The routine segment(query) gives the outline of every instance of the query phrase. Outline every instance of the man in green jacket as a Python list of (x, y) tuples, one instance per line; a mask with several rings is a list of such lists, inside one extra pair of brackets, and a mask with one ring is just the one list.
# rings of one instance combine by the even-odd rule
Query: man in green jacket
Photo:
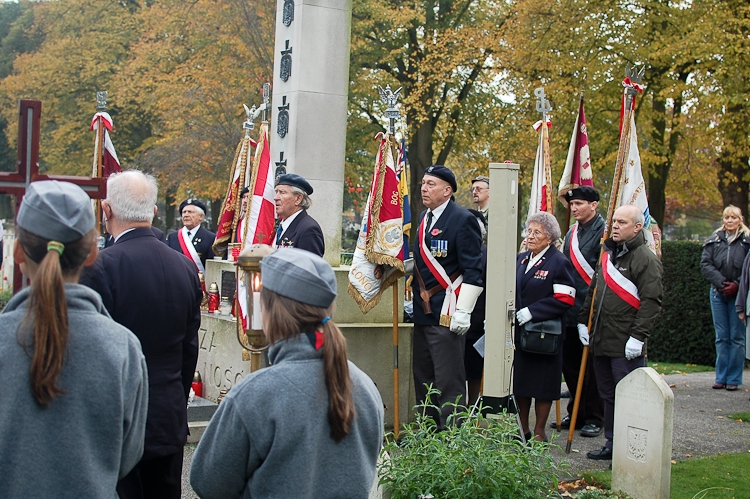
[[(612, 455), (615, 391), (616, 384), (632, 371), (640, 367), (645, 367), (646, 341), (661, 309), (662, 291), (662, 267), (660, 261), (647, 245), (642, 230), (644, 226), (644, 215), (636, 206), (624, 205), (616, 210), (613, 217), (611, 238), (604, 242), (604, 253), (578, 319), (578, 329), (583, 343), (588, 335), (592, 351), (594, 369), (600, 394), (605, 403), (604, 424), (606, 443), (602, 449), (588, 452), (587, 458), (599, 460), (610, 460)], [(594, 312), (590, 336), (586, 326), (593, 300)]]

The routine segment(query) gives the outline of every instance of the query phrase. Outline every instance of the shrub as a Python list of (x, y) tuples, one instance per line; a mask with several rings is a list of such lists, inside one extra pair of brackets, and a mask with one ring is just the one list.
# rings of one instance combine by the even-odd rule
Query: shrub
[(438, 392), (430, 390), (427, 402), (417, 407), (417, 422), (405, 426), (399, 443), (388, 436), (383, 452), (383, 459), (378, 471), (379, 480), (384, 489), (391, 492), (392, 499), (415, 499), (421, 495), (431, 495), (438, 499), (491, 498), (526, 499), (545, 497), (557, 497), (556, 465), (549, 451), (550, 444), (530, 441), (526, 446), (519, 438), (519, 428), (514, 415), (503, 414), (496, 419), (482, 417), (481, 410), (476, 414), (469, 414), (464, 407), (456, 407), (450, 423), (460, 420), (462, 424), (448, 424), (446, 431), (437, 431), (434, 420), (425, 414), (427, 407), (433, 407), (428, 400)]
[(648, 344), (649, 360), (661, 362), (674, 362), (715, 365), (715, 335), (713, 327), (709, 298), (710, 285), (700, 272), (700, 262), (702, 247), (701, 243), (686, 241), (664, 241), (662, 251), (663, 278), (664, 292), (661, 312)]
[(4, 308), (7, 303), (12, 297), (12, 291), (10, 290), (0, 290), (0, 311)]

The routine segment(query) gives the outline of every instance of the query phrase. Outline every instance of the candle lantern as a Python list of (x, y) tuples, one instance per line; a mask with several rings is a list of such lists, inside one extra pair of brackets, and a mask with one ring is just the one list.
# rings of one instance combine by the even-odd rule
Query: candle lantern
[(243, 349), (249, 351), (251, 364), (250, 368), (251, 372), (258, 370), (268, 361), (264, 359), (268, 346), (268, 342), (263, 331), (260, 306), (260, 292), (262, 285), (262, 279), (260, 265), (261, 259), (275, 251), (269, 245), (261, 244), (247, 245), (237, 258), (238, 301), (240, 308), (237, 323), (238, 339)]

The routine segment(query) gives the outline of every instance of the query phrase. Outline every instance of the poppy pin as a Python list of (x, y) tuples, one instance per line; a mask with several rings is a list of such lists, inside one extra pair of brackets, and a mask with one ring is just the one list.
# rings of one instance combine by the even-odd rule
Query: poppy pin
[(439, 230), (441, 229), (433, 228), (431, 232), (431, 235), (433, 236), (437, 236), (443, 231)]

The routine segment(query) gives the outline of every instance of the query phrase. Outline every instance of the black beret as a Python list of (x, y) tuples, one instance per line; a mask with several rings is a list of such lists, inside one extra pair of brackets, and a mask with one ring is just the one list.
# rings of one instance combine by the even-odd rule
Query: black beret
[(181, 215), (183, 210), (186, 206), (191, 205), (200, 208), (206, 215), (207, 211), (207, 208), (205, 204), (197, 199), (187, 199), (181, 203), (179, 207), (179, 212)]
[(565, 199), (569, 202), (576, 199), (592, 202), (596, 201), (597, 203), (600, 199), (600, 195), (594, 188), (587, 186), (581, 186), (567, 191), (565, 195)]
[(425, 170), (425, 175), (430, 175), (441, 179), (449, 183), (453, 190), (453, 192), (457, 192), (457, 185), (455, 177), (452, 171), (448, 168), (442, 165), (432, 165)]
[(313, 194), (313, 188), (305, 178), (301, 176), (296, 174), (291, 173), (282, 175), (277, 179), (276, 185), (287, 185), (291, 186), (296, 187), (304, 191), (309, 195)]
[(246, 194), (250, 192), (249, 186), (245, 186), (240, 192), (240, 198)]

